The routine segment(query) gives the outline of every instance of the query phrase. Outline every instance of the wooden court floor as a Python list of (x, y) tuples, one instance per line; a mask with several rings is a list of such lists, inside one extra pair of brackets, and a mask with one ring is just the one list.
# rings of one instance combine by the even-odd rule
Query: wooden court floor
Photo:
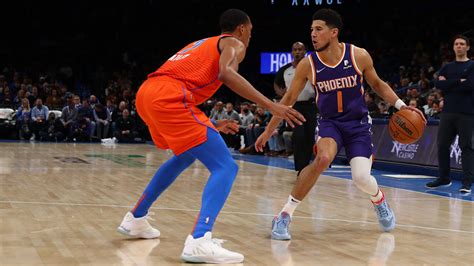
[[(128, 240), (115, 231), (123, 216), (134, 204), (158, 166), (171, 155), (166, 152), (157, 150), (151, 145), (125, 145), (105, 146), (97, 144), (9, 143), (0, 143), (0, 265), (176, 265), (182, 263), (179, 258), (185, 238), (191, 230), (200, 205), (200, 194), (209, 173), (198, 161), (181, 175), (153, 206), (155, 221), (150, 221), (161, 231), (162, 237), (156, 240)], [(214, 237), (228, 239), (224, 247), (243, 253), (246, 265), (474, 265), (474, 242), (473, 203), (394, 188), (385, 188), (385, 192), (397, 216), (398, 226), (392, 233), (380, 233), (374, 211), (367, 197), (356, 189), (349, 180), (324, 175), (296, 212), (291, 228), (293, 239), (286, 242), (269, 240), (271, 219), (285, 202), (294, 182), (294, 173), (288, 170), (239, 161), (240, 171), (230, 196), (216, 223)]]

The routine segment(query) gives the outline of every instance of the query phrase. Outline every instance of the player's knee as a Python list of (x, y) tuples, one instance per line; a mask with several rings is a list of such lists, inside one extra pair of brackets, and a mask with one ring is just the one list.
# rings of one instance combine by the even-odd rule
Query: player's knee
[(323, 153), (318, 153), (315, 160), (316, 160), (316, 167), (318, 170), (322, 170), (322, 171), (328, 168), (331, 162), (330, 159), (329, 155), (327, 153), (321, 152)]
[(220, 176), (225, 176), (226, 179), (234, 180), (238, 172), (238, 166), (236, 162), (231, 158), (229, 159), (224, 161), (218, 168), (213, 171), (214, 173), (219, 175)]
[(359, 187), (365, 187), (369, 184), (371, 180), (369, 179), (371, 178), (370, 173), (366, 173), (362, 171), (357, 171), (359, 172), (354, 172), (352, 175), (352, 179), (356, 186)]
[(228, 162), (228, 167), (227, 171), (229, 172), (233, 179), (235, 179), (236, 175), (237, 175), (238, 171), (239, 168), (237, 163), (233, 160), (229, 163)]

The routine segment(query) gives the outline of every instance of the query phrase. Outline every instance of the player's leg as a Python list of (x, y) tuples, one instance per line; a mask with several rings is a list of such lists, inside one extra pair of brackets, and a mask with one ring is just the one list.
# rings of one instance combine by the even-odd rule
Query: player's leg
[(288, 240), (292, 238), (289, 232), (289, 226), (293, 213), (299, 204), (312, 188), (322, 172), (326, 170), (335, 157), (342, 144), (342, 137), (335, 124), (330, 121), (325, 120), (321, 120), (319, 127), (319, 135), (321, 138), (317, 141), (318, 152), (314, 161), (305, 167), (301, 172), (286, 203), (281, 211), (272, 221), (272, 238), (278, 240)]
[(238, 167), (231, 155), (220, 135), (212, 129), (207, 129), (207, 141), (185, 152), (192, 155), (203, 163), (207, 167), (211, 174), (204, 189), (202, 197), (202, 205), (195, 224), (192, 234), (188, 236), (181, 257), (184, 260), (189, 262), (210, 263), (241, 263), (245, 257), (241, 254), (224, 249), (215, 240), (213, 241), (211, 232), (215, 221), (229, 194), (238, 171)]
[[(152, 227), (147, 221), (147, 217), (148, 210), (153, 203), (164, 190), (171, 185), (178, 175), (194, 162), (195, 158), (189, 154), (181, 154), (178, 156), (174, 156), (162, 165), (157, 171), (136, 204), (132, 211), (127, 213), (118, 229), (118, 231), (126, 235), (137, 238), (154, 238), (159, 237), (160, 232)], [(136, 104), (139, 115), (147, 125), (155, 145), (159, 148), (169, 148), (169, 144), (166, 138), (160, 132), (166, 133), (171, 130), (180, 133), (177, 129), (186, 128), (179, 124), (169, 126), (161, 122), (170, 116), (166, 114), (167, 109), (157, 110), (159, 106), (155, 106), (155, 99), (159, 99), (160, 96), (159, 91), (166, 87), (169, 92), (180, 91), (173, 88), (174, 84), (153, 80), (147, 80), (138, 91)], [(184, 109), (182, 102), (177, 100), (177, 104), (173, 105), (174, 114), (179, 117), (170, 121), (181, 121), (186, 119), (187, 110)], [(179, 93), (174, 97), (181, 99)]]
[(371, 174), (373, 147), (371, 139), (370, 123), (361, 123), (358, 121), (346, 122), (344, 127), (345, 145), (346, 155), (351, 165), (352, 179), (356, 186), (362, 191), (368, 194), (373, 204), (378, 217), (381, 229), (385, 231), (390, 231), (394, 229), (396, 220), (392, 210), (391, 210), (383, 193), (379, 188), (376, 180)]
[[(121, 233), (131, 237), (140, 238), (155, 238), (160, 236), (160, 232), (149, 224), (147, 220), (147, 214), (149, 209), (159, 196), (165, 190), (175, 181), (176, 177), (180, 174), (195, 161), (195, 158), (190, 154), (183, 153), (178, 156), (174, 156), (167, 161), (158, 169), (133, 209), (125, 215), (121, 224), (117, 230)], [(155, 143), (161, 143), (165, 140), (160, 140), (161, 138), (155, 127), (150, 124), (148, 126), (152, 137)]]
[(317, 144), (318, 150), (317, 156), (314, 161), (305, 167), (301, 172), (299, 178), (295, 184), (291, 193), (291, 196), (295, 199), (299, 201), (303, 200), (306, 195), (307, 195), (314, 185), (322, 172), (326, 170), (334, 159), (337, 153), (338, 147), (337, 142), (333, 138), (327, 137), (319, 139)]
[(382, 230), (387, 232), (393, 230), (396, 224), (396, 219), (394, 214), (387, 201), (383, 192), (379, 187), (375, 178), (370, 174), (372, 162), (371, 158), (369, 158), (358, 156), (350, 159), (350, 163), (351, 167), (353, 181), (358, 188), (369, 195), (372, 203), (373, 203), (379, 222), (380, 226)]

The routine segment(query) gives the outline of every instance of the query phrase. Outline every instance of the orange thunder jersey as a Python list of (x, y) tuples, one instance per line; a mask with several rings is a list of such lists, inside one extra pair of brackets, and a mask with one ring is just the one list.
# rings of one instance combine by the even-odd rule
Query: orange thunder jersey
[(222, 84), (218, 79), (220, 54), (218, 46), (219, 40), (224, 37), (233, 36), (226, 34), (207, 38), (191, 43), (172, 56), (156, 71), (148, 75), (148, 78), (159, 76), (166, 76), (175, 79), (184, 83), (187, 90), (191, 92), (195, 98), (196, 104), (200, 104), (212, 96)]

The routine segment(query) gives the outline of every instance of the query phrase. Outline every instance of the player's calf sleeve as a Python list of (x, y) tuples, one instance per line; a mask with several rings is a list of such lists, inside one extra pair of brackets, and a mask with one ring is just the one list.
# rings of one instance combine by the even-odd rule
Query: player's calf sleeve
[(212, 230), (213, 225), (229, 194), (238, 171), (238, 166), (233, 159), (223, 140), (218, 133), (208, 128), (207, 136), (208, 138), (205, 143), (193, 148), (189, 151), (206, 166), (211, 173), (203, 192), (201, 210), (196, 221), (195, 227), (192, 234), (194, 238), (202, 237), (205, 233)]
[(371, 159), (363, 157), (353, 157), (350, 162), (352, 175), (352, 179), (356, 186), (362, 191), (372, 196), (377, 195), (379, 190), (379, 188), (375, 178), (370, 174), (371, 170), (372, 163)]
[(179, 156), (174, 156), (164, 163), (157, 171), (148, 185), (137, 203), (132, 211), (133, 214), (136, 218), (145, 216), (148, 212), (148, 210), (161, 193), (172, 184), (178, 175), (182, 172), (190, 165), (194, 162), (195, 158), (189, 154), (184, 153)]
[(230, 193), (232, 186), (238, 171), (238, 167), (236, 163), (232, 161), (228, 165), (227, 169), (221, 169), (212, 171), (208, 181), (204, 189), (202, 199), (202, 207), (196, 222), (193, 232), (193, 237), (196, 238), (202, 237), (205, 233), (212, 230), (215, 221), (227, 198)]

